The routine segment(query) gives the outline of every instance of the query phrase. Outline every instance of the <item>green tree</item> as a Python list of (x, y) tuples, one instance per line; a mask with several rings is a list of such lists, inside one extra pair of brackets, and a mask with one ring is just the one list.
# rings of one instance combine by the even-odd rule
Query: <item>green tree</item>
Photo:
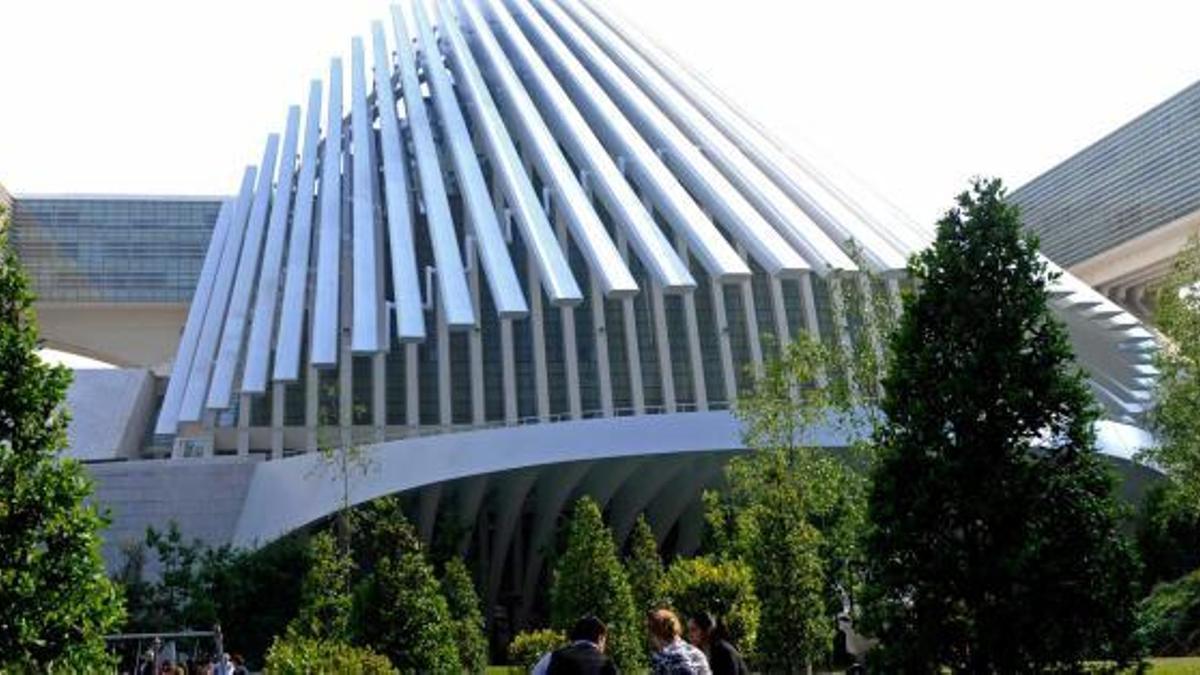
[(85, 503), (93, 488), (80, 463), (59, 456), (67, 443), (66, 430), (69, 415), (65, 405), (71, 374), (65, 367), (48, 365), (37, 356), (38, 330), (29, 281), (9, 243), (7, 219), (0, 209), (0, 668), (43, 670), (56, 666), (82, 670), (101, 667), (106, 661), (103, 636), (120, 623), (123, 613), (120, 595), (105, 574), (98, 533), (107, 523), (95, 507)]
[(461, 669), (454, 625), (447, 604), (424, 550), (395, 498), (383, 498), (370, 505), (370, 521), (381, 525), (369, 531), (376, 544), (379, 555), (370, 574), (359, 584), (354, 597), (354, 621), (356, 640), (385, 655), (403, 672), (457, 673)]
[(738, 559), (719, 560), (708, 557), (676, 559), (667, 569), (663, 578), (663, 594), (669, 605), (685, 620), (706, 612), (714, 616), (725, 626), (730, 639), (742, 653), (754, 653), (760, 621), (760, 604), (755, 592), (753, 576), (750, 566)]
[(1189, 512), (1194, 517), (1200, 517), (1200, 239), (1193, 238), (1174, 260), (1171, 274), (1160, 284), (1156, 292), (1155, 324), (1166, 338), (1155, 357), (1155, 364), (1159, 371), (1155, 405), (1150, 416), (1150, 422), (1159, 444), (1142, 452), (1142, 459), (1155, 463), (1166, 472), (1170, 488), (1165, 495), (1172, 508)]
[(636, 610), (645, 613), (657, 608), (663, 606), (662, 581), (664, 570), (655, 537), (644, 514), (640, 514), (630, 535), (629, 555), (624, 562), (634, 600)]
[(299, 614), (289, 623), (288, 634), (337, 642), (347, 642), (350, 636), (349, 624), (352, 605), (351, 576), (354, 569), (354, 563), (350, 556), (340, 551), (333, 536), (326, 532), (321, 532), (309, 539), (309, 569), (302, 582)]
[[(728, 489), (724, 497), (711, 494), (706, 497), (709, 521), (718, 554), (746, 561), (754, 571), (757, 594), (763, 606), (758, 645), (759, 663), (772, 669), (790, 671), (825, 658), (832, 649), (836, 614), (842, 607), (842, 593), (855, 593), (861, 577), (866, 485), (863, 473), (855, 471), (856, 458), (870, 456), (862, 444), (848, 462), (811, 443), (814, 429), (842, 422), (851, 427), (868, 423), (874, 418), (860, 411), (873, 403), (878, 387), (874, 366), (879, 361), (864, 328), (850, 350), (840, 346), (830, 349), (804, 334), (782, 348), (754, 381), (754, 389), (740, 400), (735, 408), (749, 453), (732, 459), (727, 469)], [(834, 352), (849, 353), (852, 358), (834, 358)]]
[[(226, 546), (211, 549), (198, 540), (186, 541), (173, 521), (163, 532), (149, 528), (143, 541), (125, 548), (125, 562), (118, 578), (123, 588), (129, 610), (124, 632), (153, 632), (192, 629), (208, 630), (216, 623), (221, 623), (227, 651), (243, 653), (251, 667), (260, 667), (265, 652), (273, 640), (298, 613), (302, 582), (309, 568), (309, 543), (304, 534), (290, 535), (253, 552)], [(148, 550), (158, 559), (160, 577), (151, 583), (143, 579), (140, 571)]]
[(442, 587), (454, 626), (455, 638), (463, 671), (471, 673), (483, 673), (488, 665), (488, 647), (480, 599), (467, 567), (459, 557), (452, 557), (445, 562), (443, 572)]
[(550, 593), (551, 621), (555, 628), (566, 631), (582, 616), (595, 615), (608, 625), (608, 650), (621, 671), (635, 671), (645, 667), (642, 636), (642, 623), (638, 620), (628, 580), (618, 558), (612, 532), (604, 524), (599, 506), (591, 498), (585, 497), (577, 502), (568, 526), (566, 550), (558, 561)]
[(1054, 319), (1047, 305), (1047, 286), (1053, 277), (1037, 253), (1037, 239), (1021, 230), (1017, 208), (1007, 203), (998, 180), (977, 180), (938, 224), (936, 243), (910, 261), (909, 273), (921, 291), (907, 296), (899, 327), (890, 344), (893, 354), (882, 406), (886, 421), (876, 435), (878, 453), (870, 499), (868, 624), (882, 641), (882, 658), (890, 671), (935, 672), (944, 667), (963, 672), (1036, 672), (1055, 667), (1079, 668), (1085, 659), (1127, 659), (1131, 656), (1137, 569), (1131, 548), (1120, 530), (1121, 511), (1113, 495), (1113, 478), (1095, 452), (1093, 423), (1098, 413), (1081, 372), (1075, 365), (1064, 328)]

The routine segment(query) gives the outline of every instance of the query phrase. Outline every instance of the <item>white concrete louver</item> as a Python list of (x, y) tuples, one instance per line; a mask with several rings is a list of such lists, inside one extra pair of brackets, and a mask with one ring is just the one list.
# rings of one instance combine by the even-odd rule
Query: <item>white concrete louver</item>
[[(653, 366), (663, 409), (674, 412), (677, 387), (690, 387), (697, 409), (737, 393), (738, 368), (763, 358), (758, 326), (786, 339), (790, 330), (822, 331), (812, 289), (823, 278), (835, 312), (840, 277), (858, 273), (857, 259), (892, 282), (931, 234), (843, 176), (834, 180), (807, 157), (794, 156), (673, 56), (592, 0), (411, 0), (392, 7), (392, 49), (381, 22), (372, 25), (371, 63), (361, 37), (351, 41), (349, 115), (343, 115), (342, 60), (331, 60), (323, 130), (321, 81), (311, 82), (307, 111), (290, 107), (283, 138), (270, 134), (259, 170), (247, 167), (238, 196), (223, 205), (199, 279), (154, 433), (168, 436), (274, 392), (274, 407), (283, 406), (282, 387), (364, 355), (372, 358), (374, 425), (382, 430), (387, 377), (403, 378), (406, 427), (423, 424), (419, 380), (436, 371), (438, 425), (455, 424), (449, 388), (453, 377), (469, 376), (472, 424), (495, 415), (484, 404), (485, 371), (503, 370), (503, 422), (517, 421), (514, 331), (529, 331), (537, 416), (549, 418), (552, 371), (565, 373), (565, 414), (579, 419), (581, 367), (598, 379), (599, 413), (612, 416), (617, 366), (635, 383)], [(1051, 301), (1066, 322), (1098, 396), (1115, 419), (1132, 420), (1146, 410), (1154, 374), (1147, 362), (1154, 340), (1138, 321), (1065, 272)], [(450, 341), (463, 332), (471, 336), (468, 364), (449, 367)], [(483, 362), (488, 321), (499, 321), (499, 364)], [(402, 372), (388, 373), (386, 354), (402, 349)], [(632, 386), (633, 412), (646, 410), (640, 387)], [(350, 393), (341, 392), (342, 425), (351, 414)], [(609, 329), (625, 353), (609, 353)], [(752, 275), (766, 276), (765, 292), (751, 284)], [(653, 318), (639, 328), (635, 306)], [(743, 344), (730, 335), (736, 322), (745, 333)], [(423, 373), (421, 353), (439, 362)], [(551, 324), (563, 343), (547, 344)], [(706, 317), (716, 337), (696, 328)], [(577, 332), (576, 321), (586, 319), (590, 332)], [(316, 424), (310, 400), (305, 425)]]

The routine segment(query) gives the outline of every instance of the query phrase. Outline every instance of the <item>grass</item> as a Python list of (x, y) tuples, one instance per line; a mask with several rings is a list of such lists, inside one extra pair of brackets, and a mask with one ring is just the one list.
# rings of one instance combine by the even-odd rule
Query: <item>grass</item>
[(1180, 658), (1159, 658), (1150, 660), (1151, 667), (1149, 672), (1158, 675), (1185, 675), (1200, 674), (1200, 657), (1182, 657)]
[[(1158, 658), (1150, 659), (1150, 668), (1148, 672), (1154, 675), (1200, 675), (1200, 657), (1181, 657), (1177, 658)], [(505, 666), (489, 666), (486, 671), (486, 675), (519, 675), (524, 673), (520, 668)]]

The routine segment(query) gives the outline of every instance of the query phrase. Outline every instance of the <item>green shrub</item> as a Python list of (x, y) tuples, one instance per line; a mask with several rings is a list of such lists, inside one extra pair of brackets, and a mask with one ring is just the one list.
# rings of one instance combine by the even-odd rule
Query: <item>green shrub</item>
[(548, 629), (530, 631), (523, 631), (517, 634), (509, 645), (508, 652), (510, 663), (521, 668), (526, 672), (530, 671), (537, 662), (545, 653), (553, 651), (565, 645), (568, 641), (562, 632)]
[(683, 621), (702, 612), (710, 613), (724, 623), (731, 642), (743, 653), (753, 652), (759, 622), (760, 606), (755, 594), (751, 570), (745, 563), (735, 560), (718, 562), (708, 558), (701, 558), (677, 559), (667, 570), (663, 580), (663, 593)]
[(267, 652), (265, 671), (271, 675), (309, 675), (315, 673), (358, 673), (364, 675), (375, 675), (390, 674), (398, 672), (386, 657), (366, 648), (353, 646), (346, 643), (302, 637), (291, 635), (277, 638)]
[(446, 562), (441, 582), (454, 627), (455, 641), (458, 646), (460, 661), (463, 672), (470, 673), (483, 673), (488, 665), (488, 647), (484, 621), (480, 607), (481, 603), (468, 570), (460, 558), (454, 557)]
[(1148, 597), (1142, 600), (1139, 606), (1139, 635), (1149, 652), (1157, 656), (1176, 656), (1200, 653), (1200, 569), (1174, 581), (1157, 585)]
[(645, 670), (644, 623), (635, 608), (628, 578), (618, 558), (612, 532), (604, 523), (598, 504), (588, 496), (578, 501), (567, 527), (567, 547), (557, 563), (550, 592), (551, 625), (562, 630), (568, 630), (581, 617), (593, 614), (608, 625), (607, 651), (619, 669), (626, 672)]

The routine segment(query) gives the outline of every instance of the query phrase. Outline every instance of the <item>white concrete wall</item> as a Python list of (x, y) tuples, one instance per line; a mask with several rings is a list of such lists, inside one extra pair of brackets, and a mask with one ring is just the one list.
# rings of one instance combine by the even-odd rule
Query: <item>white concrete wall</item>
[(154, 382), (150, 371), (137, 369), (73, 370), (74, 379), (67, 393), (67, 403), (72, 415), (68, 429), (68, 456), (84, 461), (103, 461), (117, 459), (135, 459), (139, 457), (144, 434), (153, 411), (154, 399)]

